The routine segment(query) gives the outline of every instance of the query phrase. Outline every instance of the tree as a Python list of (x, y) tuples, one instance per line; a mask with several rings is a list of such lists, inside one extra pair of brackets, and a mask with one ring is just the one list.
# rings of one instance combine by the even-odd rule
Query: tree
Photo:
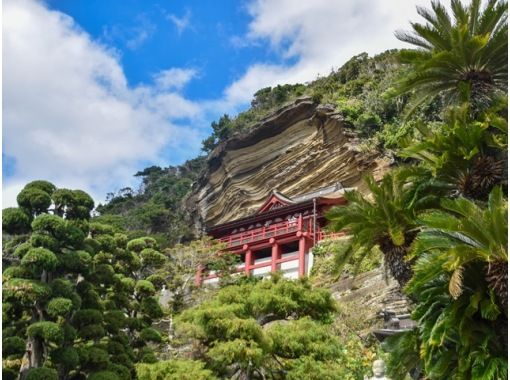
[(497, 187), (490, 193), (487, 208), (482, 208), (475, 203), (465, 198), (459, 198), (452, 200), (445, 199), (441, 203), (443, 210), (436, 210), (425, 214), (419, 218), (425, 229), (417, 237), (413, 250), (413, 255), (421, 255), (434, 251), (439, 251), (446, 256), (444, 260), (448, 263), (441, 268), (431, 267), (428, 275), (430, 279), (443, 275), (446, 271), (451, 273), (449, 284), (449, 291), (453, 298), (458, 298), (465, 287), (462, 282), (464, 268), (473, 262), (482, 263), (485, 268), (486, 281), (490, 289), (497, 297), (501, 311), (508, 314), (508, 293), (507, 289), (508, 275), (508, 226), (507, 221), (508, 207), (507, 202), (503, 197), (501, 188)]
[(370, 191), (371, 201), (357, 190), (346, 192), (344, 196), (348, 202), (346, 206), (334, 207), (328, 212), (329, 228), (335, 231), (346, 229), (352, 237), (347, 248), (339, 252), (338, 262), (341, 266), (355, 254), (361, 259), (364, 255), (360, 250), (366, 254), (376, 246), (382, 251), (385, 264), (394, 278), (403, 286), (408, 282), (412, 275), (411, 263), (406, 260), (406, 256), (417, 232), (418, 226), (416, 216), (419, 211), (432, 207), (437, 203), (437, 196), (430, 194), (420, 182), (422, 176), (426, 173), (418, 168), (403, 168), (394, 170), (386, 174), (378, 185), (372, 176), (366, 177), (366, 183)]
[(210, 370), (204, 369), (204, 363), (192, 360), (170, 360), (168, 361), (159, 361), (158, 363), (148, 364), (139, 364), (136, 366), (137, 374), (139, 380), (157, 380), (161, 379), (170, 380), (213, 380), (217, 379)]
[[(146, 238), (129, 241), (127, 237), (110, 226), (90, 222), (90, 212), (93, 206), (90, 196), (79, 190), (58, 189), (45, 181), (35, 181), (23, 189), (19, 198), (24, 212), (32, 219), (26, 241), (18, 245), (14, 252), (16, 260), (3, 271), (3, 343), (7, 347), (4, 371), (11, 374), (20, 373), (22, 379), (51, 378), (57, 379), (82, 378), (87, 375), (91, 379), (131, 379), (134, 372), (134, 363), (155, 361), (155, 357), (150, 345), (157, 345), (162, 339), (160, 333), (151, 327), (152, 321), (164, 315), (156, 297), (156, 292), (164, 286), (164, 277), (156, 273), (168, 259), (158, 251), (154, 239)], [(7, 218), (3, 226), (12, 232), (17, 230), (11, 225), (19, 226), (17, 218)], [(43, 191), (51, 199), (49, 204), (45, 199), (46, 211), (42, 207)], [(31, 193), (37, 201), (30, 198)]]
[[(417, 160), (421, 167), (429, 171), (430, 175), (444, 190), (448, 196), (462, 196), (478, 200), (487, 200), (488, 195), (494, 186), (499, 185), (507, 180), (505, 171), (507, 130), (507, 122), (506, 118), (493, 111), (481, 116), (479, 120), (472, 120), (468, 114), (468, 110), (466, 106), (450, 109), (444, 123), (433, 127), (418, 123), (416, 125), (420, 132), (420, 138), (408, 141), (401, 145), (407, 145), (398, 155)], [(506, 104), (503, 108), (506, 116)]]
[(415, 90), (414, 100), (411, 104), (411, 111), (420, 104), (439, 95), (444, 96), (454, 102), (467, 97), (476, 112), (482, 110), (490, 103), (494, 91), (506, 92), (507, 88), (508, 54), (507, 1), (489, 0), (483, 8), (480, 0), (472, 0), (469, 5), (464, 6), (460, 0), (451, 0), (452, 18), (441, 2), (432, 2), (432, 9), (417, 7), (418, 14), (426, 20), (426, 24), (412, 23), (412, 32), (397, 31), (396, 35), (398, 39), (416, 46), (417, 50), (406, 50), (401, 53), (402, 62), (412, 65), (412, 72), (397, 85), (397, 92), (401, 94)]
[(330, 323), (336, 307), (331, 295), (324, 289), (314, 288), (305, 280), (295, 281), (285, 280), (279, 275), (274, 275), (271, 279), (259, 281), (250, 281), (222, 288), (212, 299), (182, 313), (177, 322), (179, 333), (195, 341), (195, 358), (201, 361), (220, 378), (267, 379), (299, 379), (306, 373), (308, 378), (319, 379), (350, 378), (360, 378), (366, 369), (362, 367), (352, 368), (347, 365), (350, 355), (355, 355), (360, 353), (346, 352), (341, 341), (333, 335)]
[(237, 262), (237, 256), (222, 251), (224, 245), (206, 237), (199, 240), (195, 240), (185, 245), (179, 244), (165, 251), (169, 259), (165, 264), (164, 269), (167, 275), (167, 285), (166, 294), (169, 296), (164, 298), (169, 308), (168, 318), (169, 326), (169, 337), (172, 338), (174, 333), (174, 316), (183, 311), (183, 309), (192, 304), (197, 302), (196, 298), (201, 296), (200, 288), (196, 286), (195, 280), (199, 269), (202, 271), (199, 275), (203, 276), (208, 273), (208, 270), (214, 270), (220, 278), (220, 285), (227, 284), (234, 267)]

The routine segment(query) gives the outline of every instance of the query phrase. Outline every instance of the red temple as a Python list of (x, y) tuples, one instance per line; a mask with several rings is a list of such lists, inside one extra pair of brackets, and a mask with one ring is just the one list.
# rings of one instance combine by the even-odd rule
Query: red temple
[[(333, 234), (327, 234), (323, 231), (326, 221), (324, 215), (331, 206), (347, 204), (343, 197), (344, 189), (339, 183), (313, 192), (290, 198), (276, 191), (272, 192), (257, 212), (250, 216), (211, 227), (207, 231), (208, 235), (218, 240), (226, 245), (225, 250), (240, 255), (240, 263), (237, 267), (237, 272), (243, 272), (247, 275), (266, 276), (271, 272), (281, 270), (286, 278), (298, 278), (308, 274), (313, 262), (313, 257), (311, 250), (316, 243)], [(202, 283), (211, 284), (219, 280), (215, 274), (202, 269), (197, 272), (196, 280), (197, 286)]]

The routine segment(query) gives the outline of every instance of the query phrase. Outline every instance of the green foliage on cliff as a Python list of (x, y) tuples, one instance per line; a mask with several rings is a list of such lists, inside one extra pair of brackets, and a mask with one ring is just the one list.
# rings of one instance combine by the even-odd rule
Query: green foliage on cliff
[(136, 173), (135, 176), (141, 179), (141, 187), (137, 192), (131, 188), (123, 188), (115, 194), (110, 192), (107, 196), (106, 203), (98, 205), (96, 209), (100, 214), (97, 221), (109, 223), (119, 228), (127, 230), (131, 238), (148, 234), (154, 235), (162, 246), (170, 246), (182, 240), (188, 240), (190, 236), (190, 229), (185, 220), (185, 212), (182, 207), (181, 202), (190, 189), (204, 167), (205, 157), (198, 157), (176, 167), (172, 166), (165, 168), (152, 166)]
[[(418, 12), (426, 20), (425, 24), (412, 24), (412, 33), (398, 33), (399, 38), (414, 45), (419, 49), (404, 51), (400, 56), (412, 65), (413, 70), (398, 83), (399, 93), (412, 93), (413, 101), (411, 108), (434, 96), (449, 100), (448, 106), (441, 114), (441, 122), (432, 124), (422, 120), (415, 124), (419, 133), (407, 137), (397, 154), (407, 159), (406, 164), (390, 172), (378, 184), (368, 177), (369, 197), (354, 190), (347, 195), (348, 206), (335, 208), (328, 214), (333, 229), (347, 229), (353, 233), (352, 247), (343, 254), (344, 261), (350, 258), (350, 253), (369, 249), (375, 244), (381, 248), (386, 266), (415, 303), (412, 314), (417, 326), (415, 331), (396, 336), (385, 343), (390, 355), (390, 377), (400, 378), (412, 368), (421, 373), (420, 377), (435, 379), (500, 379), (508, 376), (507, 348), (508, 298), (508, 203), (501, 187), (507, 185), (507, 98), (504, 93), (507, 88), (507, 2), (494, 0), (484, 5), (479, 1), (474, 0), (468, 5), (452, 0), (450, 13), (439, 3), (432, 3), (432, 10), (419, 7)], [(416, 173), (403, 182), (395, 181), (405, 172)]]

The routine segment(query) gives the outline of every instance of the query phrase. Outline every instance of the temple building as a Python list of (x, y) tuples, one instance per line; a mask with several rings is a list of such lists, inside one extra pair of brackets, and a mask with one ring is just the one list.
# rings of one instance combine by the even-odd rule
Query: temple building
[[(332, 235), (338, 236), (343, 234), (328, 234), (323, 230), (326, 224), (325, 213), (331, 206), (344, 205), (346, 201), (343, 196), (346, 191), (339, 183), (308, 193), (293, 197), (288, 197), (274, 190), (254, 214), (222, 224), (213, 226), (207, 229), (208, 235), (224, 244), (225, 250), (238, 255), (240, 259), (236, 271), (247, 275), (260, 276), (266, 276), (271, 272), (282, 271), (286, 278), (298, 278), (309, 274), (313, 263), (312, 249), (318, 242)], [(196, 281), (197, 285), (203, 284), (213, 284), (219, 280), (214, 272), (202, 268), (197, 272)]]

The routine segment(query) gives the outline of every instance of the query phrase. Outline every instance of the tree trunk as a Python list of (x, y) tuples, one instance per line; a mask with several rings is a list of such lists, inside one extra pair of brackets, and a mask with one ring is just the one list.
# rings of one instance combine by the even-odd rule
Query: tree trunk
[(405, 235), (405, 242), (403, 245), (399, 246), (394, 245), (390, 238), (387, 237), (380, 239), (378, 243), (380, 248), (384, 255), (384, 262), (385, 266), (389, 271), (392, 276), (396, 279), (402, 289), (407, 284), (413, 275), (412, 262), (406, 261), (405, 255), (406, 256), (413, 241), (417, 234), (416, 232), (407, 232)]
[(26, 351), (24, 355), (22, 360), (22, 364), (20, 368), (20, 380), (24, 380), (26, 377), (29, 370), (32, 368), (42, 367), (44, 352), (44, 347), (42, 341), (38, 338), (29, 338), (26, 347)]

